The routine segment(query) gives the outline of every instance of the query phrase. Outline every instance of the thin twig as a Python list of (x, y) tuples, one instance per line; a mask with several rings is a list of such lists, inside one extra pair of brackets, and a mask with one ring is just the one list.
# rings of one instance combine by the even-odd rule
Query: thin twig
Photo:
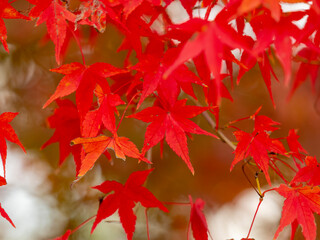
[(174, 202), (162, 202), (163, 204), (168, 205), (191, 205), (191, 203), (189, 202), (182, 203)]
[[(204, 111), (206, 112), (202, 112), (202, 114), (212, 128), (213, 129), (215, 130), (216, 134), (220, 139), (223, 142), (227, 144), (234, 150), (236, 149), (236, 145), (226, 136), (224, 134), (221, 130), (217, 129), (216, 128), (216, 124), (214, 120), (212, 119), (208, 113), (208, 112)], [(196, 100), (192, 98), (190, 98), (196, 105), (202, 107), (202, 105)]]
[(93, 216), (89, 218), (83, 222), (78, 226), (70, 232), (70, 235), (77, 231), (78, 230), (83, 226), (96, 217), (96, 215)]
[(249, 239), (250, 234), (255, 220), (257, 213), (261, 204), (263, 200), (262, 196), (259, 200), (259, 203), (256, 210), (251, 224), (250, 227), (248, 234), (246, 238), (247, 239)]
[(145, 208), (145, 212), (146, 222), (147, 234), (148, 240), (150, 240), (149, 226), (148, 221), (148, 217), (147, 212), (148, 208)]
[(259, 197), (263, 197), (262, 196), (250, 180), (246, 174), (244, 167), (245, 167), (245, 165), (249, 162), (245, 162), (242, 166), (242, 171), (245, 177), (250, 184), (259, 196)]

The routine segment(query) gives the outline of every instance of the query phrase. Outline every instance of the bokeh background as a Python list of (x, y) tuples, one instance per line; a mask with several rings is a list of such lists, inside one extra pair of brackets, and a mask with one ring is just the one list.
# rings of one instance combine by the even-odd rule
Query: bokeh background
[[(43, 110), (42, 106), (54, 91), (62, 75), (51, 73), (49, 69), (57, 67), (54, 56), (54, 44), (45, 40), (46, 27), (42, 25), (35, 27), (35, 21), (7, 20), (9, 55), (0, 46), (0, 112), (20, 112), (12, 124), (27, 151), (26, 155), (16, 146), (9, 144), (7, 167), (7, 177), (8, 185), (0, 188), (0, 202), (16, 225), (16, 230), (4, 219), (0, 219), (0, 239), (10, 240), (23, 239), (50, 239), (61, 235), (68, 229), (73, 229), (88, 218), (96, 214), (102, 194), (96, 190), (89, 188), (108, 179), (124, 182), (132, 171), (143, 169), (133, 158), (126, 161), (115, 159), (112, 164), (102, 157), (85, 177), (75, 184), (75, 167), (71, 156), (59, 169), (58, 165), (59, 153), (58, 144), (53, 144), (42, 150), (39, 148), (53, 135), (53, 130), (48, 128), (46, 118), (53, 113), (53, 105)], [(206, 201), (205, 212), (213, 239), (240, 239), (247, 235), (259, 198), (244, 176), (239, 163), (230, 173), (230, 165), (233, 160), (232, 149), (225, 144), (207, 136), (193, 136), (188, 143), (192, 163), (195, 169), (194, 177), (179, 157), (165, 144), (163, 159), (160, 158), (159, 146), (154, 147), (152, 154), (155, 170), (149, 178), (147, 186), (159, 200), (169, 202), (187, 202), (190, 194), (194, 199), (201, 198)], [(286, 136), (290, 128), (299, 129), (300, 142), (312, 156), (319, 156), (320, 129), (319, 125), (320, 110), (318, 82), (316, 88), (316, 92), (312, 92), (309, 80), (303, 84), (288, 102), (287, 98), (290, 88), (283, 85), (283, 72), (276, 58), (271, 62), (280, 81), (271, 80), (276, 109), (272, 104), (258, 68), (255, 67), (246, 74), (241, 81), (231, 92), (234, 102), (226, 100), (221, 103), (220, 126), (236, 119), (251, 115), (262, 105), (261, 113), (281, 123), (281, 129), (276, 132), (274, 136)], [(121, 67), (126, 52), (116, 52), (123, 38), (114, 26), (107, 25), (105, 32), (99, 35), (94, 43), (89, 41), (89, 29), (84, 29), (81, 41), (87, 64), (102, 61)], [(190, 210), (188, 206), (169, 206), (170, 215), (151, 209), (149, 213), (151, 239), (187, 239), (187, 228)], [(279, 222), (283, 199), (276, 194), (268, 192), (257, 216), (251, 236), (258, 240), (272, 239)], [(127, 239), (116, 214), (99, 225), (94, 233), (90, 236), (91, 222), (72, 235), (69, 239), (107, 239), (112, 240)], [(147, 125), (133, 119), (124, 119), (119, 131), (121, 135), (128, 137), (141, 149), (143, 144), (143, 134)], [(138, 219), (134, 239), (147, 239), (143, 208), (137, 208)], [(173, 2), (167, 10), (177, 22), (182, 22), (188, 17), (178, 2)], [(81, 61), (79, 48), (72, 40), (63, 63)], [(208, 131), (212, 131), (211, 127), (201, 115), (192, 120)], [(28, 9), (29, 4), (18, 0), (12, 4), (16, 9)], [(288, 226), (278, 239), (286, 239), (290, 230)], [(256, 169), (247, 168), (247, 175), (253, 179)], [(230, 139), (234, 140), (231, 130), (223, 131)], [(272, 180), (277, 184), (277, 177), (271, 173)], [(297, 233), (296, 239), (301, 239), (301, 233)], [(307, 5), (297, 5), (299, 9)], [(195, 14), (202, 14), (199, 9)], [(249, 129), (249, 124), (242, 127)], [(293, 72), (297, 71), (294, 64)], [(260, 181), (265, 184), (263, 177)]]

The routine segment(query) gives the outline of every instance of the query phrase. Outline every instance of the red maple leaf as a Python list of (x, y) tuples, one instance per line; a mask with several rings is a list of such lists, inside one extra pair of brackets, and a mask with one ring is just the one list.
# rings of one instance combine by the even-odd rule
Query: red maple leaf
[[(292, 51), (294, 44), (300, 43), (300, 41), (304, 39), (301, 38), (302, 32), (293, 22), (299, 20), (305, 16), (305, 12), (293, 12), (280, 18), (279, 22), (276, 22), (271, 16), (274, 11), (258, 11), (255, 15), (250, 22), (253, 30), (257, 37), (253, 50), (252, 50), (255, 55), (262, 53), (264, 53), (267, 48), (273, 43), (276, 51), (275, 52), (281, 63), (284, 71), (284, 76), (285, 78), (284, 83), (288, 86), (291, 76), (291, 69)], [(292, 39), (297, 40), (294, 43)]]
[(275, 21), (279, 22), (282, 12), (280, 4), (280, 2), (294, 3), (298, 3), (307, 2), (307, 0), (241, 0), (241, 4), (239, 8), (238, 9), (238, 14), (242, 15), (243, 14), (253, 10), (257, 8), (262, 5), (264, 7), (270, 10), (272, 17)]
[(10, 5), (12, 4), (7, 1), (9, 0), (2, 0), (0, 3), (0, 40), (3, 45), (5, 50), (8, 52), (9, 52), (8, 46), (7, 43), (7, 31), (5, 25), (5, 24), (2, 18), (11, 19), (22, 19), (29, 20), (29, 18), (25, 16), (20, 13)]
[[(284, 228), (286, 226), (290, 224), (295, 224), (295, 220), (296, 222), (301, 225), (303, 234), (306, 240), (316, 240), (316, 226), (314, 217), (313, 212), (320, 214), (320, 186), (291, 187), (287, 187), (289, 186), (282, 184), (275, 190), (281, 195), (287, 199), (284, 202), (280, 224), (275, 234), (274, 239), (277, 239), (279, 234)], [(292, 234), (294, 235), (295, 231)]]
[(53, 0), (28, 0), (31, 4), (36, 5), (31, 10), (29, 14), (29, 18), (38, 18), (36, 25), (37, 26), (44, 22), (46, 22), (48, 33), (55, 46), (55, 51), (56, 61), (60, 66), (60, 54), (66, 38), (66, 33), (68, 28), (68, 24), (67, 20), (74, 23), (76, 19), (76, 15), (66, 9), (63, 5), (61, 1)]
[(234, 30), (231, 26), (226, 23), (221, 21), (221, 17), (217, 16), (218, 21), (211, 22), (200, 19), (194, 18), (185, 23), (172, 27), (176, 29), (176, 34), (181, 39), (180, 35), (191, 36), (194, 32), (192, 39), (186, 42), (183, 46), (180, 54), (172, 65), (167, 70), (164, 77), (169, 76), (178, 66), (191, 59), (196, 57), (202, 53), (204, 54), (207, 65), (215, 80), (216, 95), (216, 99), (214, 102), (219, 102), (221, 97), (221, 84), (222, 84), (220, 75), (222, 63), (223, 60), (232, 61), (234, 57), (230, 50), (237, 48), (246, 49), (249, 51), (247, 44), (244, 38)]
[(296, 59), (300, 60), (300, 64), (294, 78), (292, 87), (289, 96), (290, 99), (294, 93), (299, 86), (304, 82), (307, 80), (308, 76), (310, 77), (311, 82), (313, 91), (315, 91), (315, 85), (319, 72), (319, 66), (320, 68), (319, 61), (319, 52), (313, 49), (309, 48), (304, 48), (298, 52), (296, 56)]
[(308, 156), (305, 158), (306, 166), (304, 167), (299, 169), (295, 176), (292, 180), (291, 183), (296, 183), (294, 184), (302, 183), (306, 183), (313, 186), (320, 185), (320, 166), (315, 157)]
[(93, 167), (94, 164), (101, 155), (108, 149), (112, 149), (115, 153), (116, 157), (121, 159), (126, 160), (126, 156), (138, 159), (145, 162), (151, 164), (151, 162), (142, 156), (142, 155), (137, 148), (134, 143), (131, 142), (128, 138), (124, 137), (118, 137), (115, 132), (112, 137), (108, 137), (104, 135), (101, 135), (97, 137), (91, 138), (77, 138), (72, 140), (72, 144), (82, 144), (83, 147), (86, 154), (84, 158), (80, 161), (82, 162), (81, 167), (79, 171), (78, 176), (82, 176)]
[(6, 212), (2, 207), (0, 203), (0, 215), (4, 218), (14, 227), (16, 226), (14, 224)]
[(291, 129), (286, 139), (287, 139), (288, 146), (290, 150), (290, 154), (293, 158), (297, 166), (296, 160), (295, 160), (296, 158), (300, 160), (302, 162), (304, 162), (305, 156), (306, 153), (307, 155), (307, 152), (301, 145), (298, 140), (299, 138), (299, 137), (294, 129)]
[(10, 122), (19, 114), (17, 113), (9, 112), (5, 112), (0, 115), (0, 153), (2, 160), (3, 167), (4, 173), (4, 179), (6, 176), (6, 165), (7, 151), (7, 147), (6, 140), (10, 141), (20, 146), (21, 149), (26, 153), (25, 149), (19, 140), (14, 130), (10, 124)]
[[(268, 53), (264, 51), (264, 52), (259, 53), (257, 58), (255, 57), (251, 54), (246, 51), (245, 50), (241, 56), (240, 63), (241, 61), (241, 63), (238, 76), (237, 79), (237, 83), (238, 85), (240, 81), (244, 74), (251, 69), (258, 63), (260, 70), (262, 76), (270, 96), (272, 102), (274, 106), (276, 106), (275, 105), (272, 93), (271, 84), (271, 74), (273, 75), (275, 79), (279, 82), (279, 81), (272, 68), (270, 62)], [(254, 45), (254, 40), (250, 37), (248, 37), (248, 44), (253, 47)]]
[[(216, 96), (217, 96), (217, 89), (215, 85), (215, 81), (216, 81), (212, 76), (205, 61), (204, 55), (202, 52), (200, 55), (193, 59), (196, 68), (200, 78), (203, 83), (203, 90), (206, 100), (207, 104), (211, 106), (215, 106), (218, 104)], [(229, 99), (230, 101), (234, 101), (233, 100), (227, 88), (222, 81), (221, 86), (221, 97)], [(231, 74), (221, 74), (220, 77), (221, 80), (227, 77), (230, 77), (230, 83), (233, 84), (232, 72), (229, 73)], [(218, 118), (216, 122), (218, 123)], [(232, 67), (232, 62), (231, 65)]]
[(205, 216), (203, 213), (203, 210), (205, 203), (202, 199), (196, 199), (195, 203), (194, 201), (193, 203), (191, 196), (189, 196), (191, 206), (190, 221), (191, 228), (193, 232), (193, 236), (195, 240), (207, 240), (208, 238), (208, 228)]
[(186, 99), (177, 101), (173, 106), (162, 106), (164, 105), (150, 107), (128, 117), (135, 118), (145, 122), (152, 122), (148, 125), (145, 136), (144, 146), (142, 150), (143, 155), (149, 149), (165, 138), (166, 141), (169, 145), (176, 153), (179, 156), (183, 159), (192, 173), (193, 174), (195, 173), (189, 158), (186, 133), (201, 134), (209, 135), (215, 137), (215, 135), (203, 130), (196, 124), (187, 118), (192, 118), (211, 108), (207, 107), (191, 106), (186, 105)]
[(278, 22), (282, 13), (281, 7), (279, 3), (279, 0), (242, 0), (241, 3), (241, 4), (238, 9), (238, 14), (241, 15), (248, 12), (253, 10), (261, 5), (269, 9), (272, 14), (272, 18), (276, 21)]
[[(197, 2), (197, 0), (180, 0), (180, 2), (183, 7), (187, 12), (190, 18), (193, 18), (193, 13), (194, 7)], [(174, 1), (172, 0), (167, 0), (165, 1), (168, 6), (170, 4)], [(201, 3), (201, 4), (206, 6), (205, 4)], [(217, 2), (216, 0), (215, 3)]]
[[(141, 185), (146, 181), (146, 179), (153, 169), (143, 171), (138, 171), (131, 174), (124, 185), (118, 182), (114, 181), (106, 181), (101, 184), (97, 186), (92, 187), (106, 194), (109, 194), (105, 197), (100, 206), (95, 221), (92, 226), (91, 233), (95, 230), (96, 226), (104, 219), (110, 216), (118, 210), (120, 221), (127, 235), (127, 239), (131, 240), (135, 229), (136, 217), (133, 211), (133, 207), (140, 201), (141, 205), (147, 208), (157, 207), (163, 211), (168, 212), (167, 208), (146, 188)], [(114, 193), (110, 194), (109, 193), (114, 190)]]
[(52, 72), (55, 72), (67, 75), (62, 78), (54, 93), (48, 100), (44, 105), (43, 108), (47, 107), (50, 103), (57, 99), (68, 95), (76, 91), (76, 103), (80, 116), (81, 120), (89, 110), (92, 104), (93, 92), (98, 83), (105, 93), (110, 93), (108, 82), (107, 83), (106, 78), (115, 75), (126, 72), (126, 70), (119, 69), (107, 63), (98, 62), (93, 64), (89, 66), (86, 66), (77, 62), (67, 64), (55, 69), (51, 69)]
[(200, 79), (184, 65), (178, 66), (168, 77), (164, 77), (165, 71), (172, 65), (173, 61), (177, 54), (177, 49), (173, 49), (167, 50), (165, 54), (159, 58), (156, 54), (162, 55), (162, 52), (158, 53), (161, 49), (161, 45), (156, 42), (154, 47), (150, 47), (153, 42), (148, 45), (148, 51), (144, 58), (135, 66), (131, 68), (140, 72), (144, 80), (140, 99), (137, 108), (138, 108), (145, 99), (148, 96), (157, 90), (159, 95), (169, 103), (172, 107), (180, 93), (180, 89), (182, 89), (188, 94), (196, 99), (191, 83), (201, 84)]
[(285, 149), (282, 144), (279, 140), (270, 138), (270, 133), (269, 133), (279, 128), (273, 126), (280, 124), (265, 116), (255, 116), (255, 127), (253, 133), (248, 133), (241, 130), (238, 130), (233, 133), (235, 136), (238, 142), (237, 146), (234, 152), (235, 156), (234, 160), (231, 165), (230, 170), (232, 170), (235, 164), (250, 156), (253, 158), (259, 168), (263, 171), (268, 182), (271, 185), (270, 177), (268, 173), (269, 164), (270, 158), (268, 153), (271, 152), (281, 154), (285, 154)]
[(82, 137), (94, 137), (98, 135), (102, 122), (106, 128), (111, 132), (114, 133), (116, 132), (115, 119), (114, 113), (118, 114), (116, 106), (126, 103), (122, 101), (119, 95), (110, 93), (105, 94), (99, 84), (94, 91), (96, 96), (97, 96), (99, 105), (98, 109), (92, 110), (87, 113), (84, 120), (82, 124)]
[(59, 158), (59, 166), (61, 166), (67, 157), (70, 153), (74, 156), (74, 160), (76, 167), (76, 172), (78, 172), (80, 168), (81, 164), (80, 158), (81, 148), (80, 146), (71, 146), (70, 143), (72, 139), (76, 138), (81, 136), (80, 131), (80, 121), (78, 112), (75, 105), (68, 99), (62, 100), (57, 100), (58, 108), (56, 108), (53, 114), (47, 120), (48, 124), (50, 128), (55, 129), (55, 131), (51, 138), (42, 145), (42, 149), (53, 143), (59, 142), (60, 157)]

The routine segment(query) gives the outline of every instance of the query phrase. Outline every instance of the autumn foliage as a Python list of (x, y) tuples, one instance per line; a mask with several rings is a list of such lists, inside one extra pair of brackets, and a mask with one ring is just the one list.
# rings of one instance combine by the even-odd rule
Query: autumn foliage
[[(165, 212), (176, 205), (187, 205), (191, 211), (186, 239), (189, 239), (190, 230), (195, 240), (214, 239), (214, 234), (210, 234), (204, 212), (205, 201), (186, 193), (187, 203), (174, 202), (170, 199), (159, 199), (146, 187), (147, 177), (157, 171), (150, 157), (155, 146), (160, 145), (160, 155), (166, 144), (184, 162), (186, 171), (196, 174), (198, 170), (192, 165), (196, 159), (190, 159), (188, 141), (195, 133), (214, 142), (221, 141), (229, 145), (234, 157), (230, 167), (231, 172), (236, 165), (256, 167), (255, 183), (251, 183), (260, 200), (257, 211), (270, 190), (276, 192), (284, 198), (282, 214), (274, 239), (278, 238), (279, 234), (287, 225), (291, 225), (293, 238), (299, 225), (306, 240), (317, 239), (314, 213), (320, 214), (320, 173), (318, 161), (301, 146), (297, 130), (292, 129), (286, 135), (275, 137), (274, 132), (281, 128), (281, 124), (260, 113), (261, 108), (240, 119), (229, 119), (227, 124), (219, 126), (219, 114), (222, 109), (221, 101), (232, 101), (232, 91), (248, 71), (257, 66), (261, 74), (273, 105), (277, 107), (273, 97), (272, 77), (289, 88), (288, 102), (302, 83), (310, 78), (313, 92), (319, 75), (320, 37), (320, 1), (288, 0), (237, 0), (211, 1), (179, 0), (189, 18), (177, 24), (167, 10), (173, 0), (141, 0), (126, 1), (118, 0), (23, 0), (28, 7), (24, 9), (14, 9), (14, 1), (2, 0), (0, 4), (0, 40), (5, 51), (10, 54), (5, 19), (21, 19), (25, 21), (34, 21), (36, 29), (41, 23), (46, 25), (47, 37), (55, 46), (52, 55), (56, 63), (56, 68), (46, 70), (61, 77), (56, 89), (43, 105), (43, 108), (52, 108), (53, 112), (46, 121), (53, 132), (52, 137), (43, 144), (42, 149), (54, 143), (59, 144), (60, 167), (71, 153), (75, 164), (74, 184), (85, 179), (88, 171), (95, 171), (97, 161), (103, 155), (111, 161), (129, 160), (139, 162), (144, 170), (132, 172), (124, 184), (109, 178), (93, 188), (105, 194), (95, 215), (84, 224), (94, 218), (91, 233), (106, 219), (116, 212), (128, 240), (134, 237), (137, 217), (134, 209), (145, 207), (147, 239), (153, 238), (148, 225), (148, 209), (153, 208)], [(85, 43), (94, 48), (97, 36), (105, 31), (107, 23), (112, 25), (124, 36), (118, 52), (125, 53), (121, 66), (114, 66), (106, 62), (96, 62), (86, 65)], [(7, 141), (13, 142), (25, 151), (10, 123), (19, 113), (5, 112), (0, 115), (0, 151), (4, 172), (0, 179), (0, 186), (6, 185), (6, 171)], [(128, 117), (145, 126), (143, 147), (139, 150), (138, 143), (119, 132), (119, 127)], [(76, 42), (80, 56), (77, 62), (65, 62), (70, 42)], [(283, 6), (302, 2), (309, 6), (306, 10), (284, 11)], [(205, 130), (191, 119), (200, 116), (210, 124), (211, 130)], [(278, 61), (283, 69), (283, 77), (277, 77), (273, 62)], [(14, 226), (13, 222), (0, 204), (0, 215)], [(55, 239), (68, 239), (81, 226)], [(243, 129), (241, 124), (248, 122), (253, 126), (251, 130)], [(267, 190), (261, 191), (260, 181), (267, 181)], [(225, 130), (232, 131), (233, 135), (226, 136)], [(292, 69), (293, 63), (298, 67), (296, 73)], [(301, 27), (296, 23), (305, 18)], [(87, 34), (89, 42), (82, 40)], [(249, 239), (251, 229), (245, 239)]]

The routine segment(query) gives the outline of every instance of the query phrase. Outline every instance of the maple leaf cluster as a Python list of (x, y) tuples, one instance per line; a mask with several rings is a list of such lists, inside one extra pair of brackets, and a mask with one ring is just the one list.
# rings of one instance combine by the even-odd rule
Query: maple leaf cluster
[[(285, 226), (291, 224), (293, 237), (298, 225), (302, 225), (302, 232), (307, 240), (313, 240), (317, 237), (313, 213), (320, 214), (319, 166), (316, 159), (308, 154), (298, 141), (296, 130), (290, 130), (288, 136), (274, 139), (271, 134), (278, 129), (279, 123), (257, 112), (251, 116), (230, 122), (228, 126), (234, 130), (235, 142), (228, 140), (218, 127), (222, 97), (232, 101), (231, 92), (237, 68), (238, 74), (235, 82), (239, 85), (243, 75), (256, 65), (258, 65), (273, 104), (271, 76), (278, 80), (270, 60), (276, 57), (284, 70), (284, 85), (292, 85), (289, 97), (293, 95), (297, 88), (310, 76), (313, 88), (318, 78), (320, 47), (320, 6), (318, 1), (290, 0), (249, 0), (201, 1), (179, 0), (189, 17), (184, 23), (176, 24), (167, 10), (173, 1), (141, 0), (128, 1), (118, 0), (81, 0), (75, 9), (70, 7), (73, 1), (53, 0), (26, 0), (30, 7), (25, 15), (14, 9), (8, 0), (0, 2), (0, 40), (5, 50), (9, 52), (6, 28), (3, 19), (18, 18), (36, 22), (36, 27), (45, 22), (48, 36), (55, 46), (55, 59), (58, 66), (49, 71), (63, 75), (55, 91), (44, 104), (42, 108), (54, 107), (54, 111), (47, 121), (49, 128), (55, 129), (53, 135), (41, 148), (45, 148), (52, 143), (58, 143), (60, 152), (59, 166), (72, 154), (75, 162), (77, 180), (85, 176), (95, 165), (100, 156), (105, 155), (109, 160), (133, 158), (147, 169), (153, 164), (147, 153), (160, 142), (162, 152), (164, 141), (182, 159), (192, 174), (196, 172), (189, 156), (188, 139), (194, 134), (201, 134), (228, 143), (234, 150), (235, 157), (231, 165), (231, 171), (237, 163), (254, 165), (263, 173), (269, 185), (273, 184), (269, 171), (274, 171), (284, 183), (273, 189), (286, 198), (279, 227), (275, 234), (276, 239)], [(139, 201), (144, 208), (156, 207), (165, 212), (167, 208), (143, 185), (152, 170), (133, 172), (124, 184), (109, 179), (94, 188), (106, 194), (100, 206), (91, 231), (104, 219), (118, 211), (121, 223), (128, 239), (132, 239), (135, 229), (136, 216), (133, 209)], [(114, 25), (124, 36), (118, 51), (127, 51), (121, 67), (117, 67), (105, 62), (96, 62), (87, 66), (80, 32), (89, 28), (99, 32), (105, 31), (107, 23)], [(196, 240), (208, 239), (209, 231), (203, 212), (204, 201), (198, 198), (194, 203), (190, 195), (190, 226)], [(146, 124), (143, 147), (139, 149), (132, 139), (119, 134), (119, 128), (126, 118), (133, 118)], [(0, 127), (4, 128), (0, 144), (0, 151), (5, 174), (0, 180), (5, 183), (6, 139), (17, 144), (24, 150), (9, 123), (16, 114), (5, 112), (0, 120)], [(66, 64), (63, 57), (67, 54), (69, 42), (74, 40), (78, 44), (81, 60)], [(201, 114), (212, 124), (211, 116), (217, 120), (210, 132), (203, 129), (191, 119)], [(305, 3), (309, 9), (292, 12), (283, 12), (282, 3)], [(255, 121), (252, 132), (243, 131), (236, 126), (238, 121)], [(280, 162), (295, 173), (291, 181), (277, 166)], [(297, 74), (293, 74), (291, 61), (296, 61), (298, 65)], [(68, 230), (60, 239), (67, 239), (75, 230)], [(261, 199), (267, 191), (262, 193), (259, 184), (256, 189)], [(197, 7), (206, 11), (203, 15), (195, 14)], [(0, 214), (13, 224), (2, 208)], [(220, 11), (212, 18), (215, 7), (221, 7)], [(295, 22), (306, 19), (302, 27)], [(231, 80), (231, 89), (227, 87), (227, 79)], [(96, 37), (94, 31), (90, 31), (91, 38)], [(246, 28), (252, 29), (251, 34)]]

